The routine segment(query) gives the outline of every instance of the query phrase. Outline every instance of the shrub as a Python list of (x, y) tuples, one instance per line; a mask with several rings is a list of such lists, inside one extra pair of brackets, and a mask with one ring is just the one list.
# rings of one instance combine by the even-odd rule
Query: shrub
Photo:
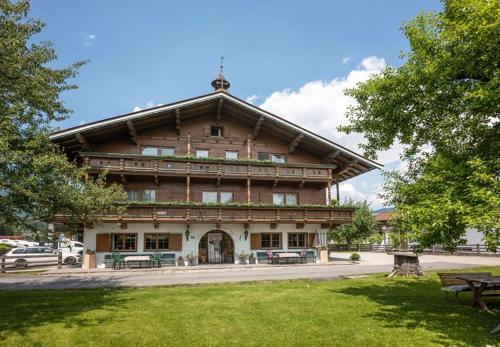
[(359, 261), (361, 258), (359, 254), (357, 253), (353, 253), (350, 255), (350, 259), (353, 261)]
[(5, 254), (10, 251), (11, 247), (7, 245), (3, 244), (0, 244), (0, 256)]

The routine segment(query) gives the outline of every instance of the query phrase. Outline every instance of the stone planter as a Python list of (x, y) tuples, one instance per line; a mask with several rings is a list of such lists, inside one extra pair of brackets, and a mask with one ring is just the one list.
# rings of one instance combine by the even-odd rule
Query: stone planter
[(185, 266), (185, 262), (184, 259), (178, 259), (177, 262), (177, 266)]
[(253, 257), (252, 257), (250, 258), (249, 259), (249, 264), (256, 264), (257, 262), (257, 258)]
[(244, 257), (240, 257), (238, 258), (239, 260), (239, 264), (244, 265), (248, 264), (248, 259), (250, 258)]
[(84, 254), (84, 259), (82, 268), (85, 269), (92, 269), (96, 268), (96, 254)]

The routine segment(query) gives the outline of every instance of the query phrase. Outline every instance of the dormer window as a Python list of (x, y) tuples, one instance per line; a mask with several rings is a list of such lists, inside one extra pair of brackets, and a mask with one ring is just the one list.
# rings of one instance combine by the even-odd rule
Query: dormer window
[(211, 126), (211, 136), (222, 137), (223, 135), (223, 128), (221, 127), (215, 126)]

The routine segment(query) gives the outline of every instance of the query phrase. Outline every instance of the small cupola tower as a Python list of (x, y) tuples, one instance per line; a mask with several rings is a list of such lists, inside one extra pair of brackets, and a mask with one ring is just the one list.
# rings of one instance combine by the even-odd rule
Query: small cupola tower
[(222, 56), (220, 60), (220, 71), (218, 77), (211, 82), (211, 86), (213, 87), (215, 91), (226, 91), (229, 89), (230, 85), (229, 81), (227, 81), (224, 77), (223, 71), (223, 67), (224, 57)]

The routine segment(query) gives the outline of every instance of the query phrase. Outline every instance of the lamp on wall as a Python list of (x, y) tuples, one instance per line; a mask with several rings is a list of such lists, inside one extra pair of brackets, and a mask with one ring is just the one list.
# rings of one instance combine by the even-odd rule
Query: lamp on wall
[(249, 233), (247, 229), (245, 229), (244, 233), (244, 237), (246, 241), (248, 237), (248, 235)]
[(189, 239), (190, 233), (189, 229), (186, 229), (185, 233), (186, 237), (186, 241), (190, 240)]

